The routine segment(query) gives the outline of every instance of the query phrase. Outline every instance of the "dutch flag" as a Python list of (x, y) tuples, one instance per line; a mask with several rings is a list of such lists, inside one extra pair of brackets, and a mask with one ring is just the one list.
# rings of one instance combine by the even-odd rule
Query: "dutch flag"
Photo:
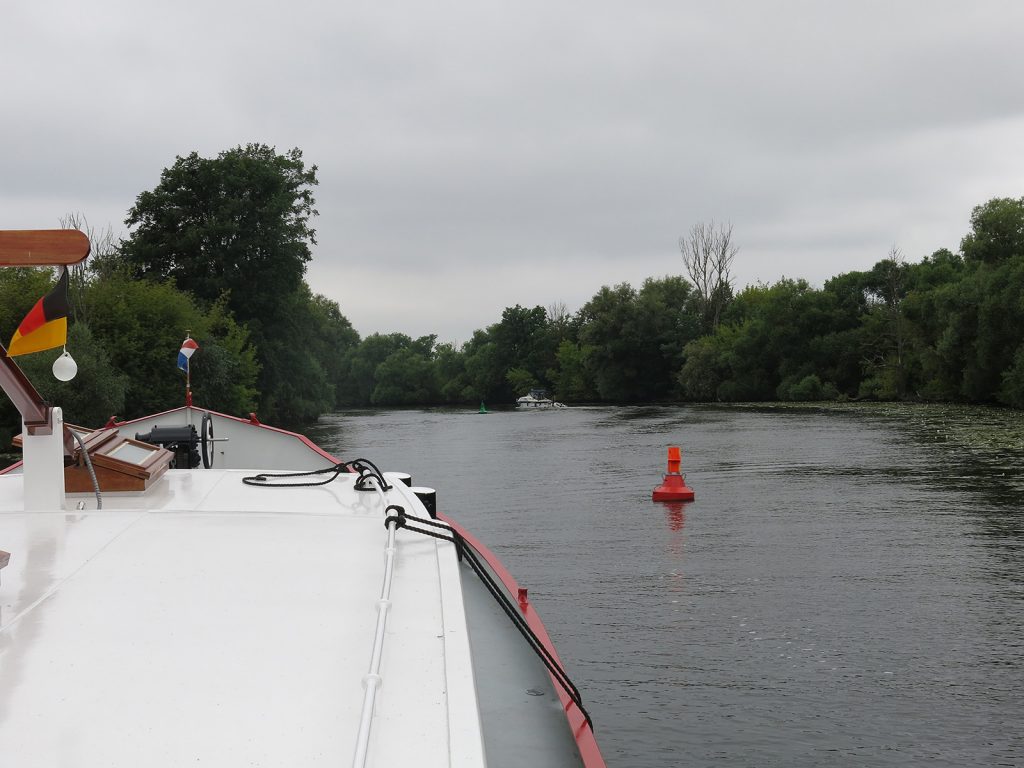
[(193, 353), (199, 349), (198, 344), (192, 339), (187, 337), (183, 342), (178, 356), (177, 367), (187, 373), (189, 370), (189, 360)]

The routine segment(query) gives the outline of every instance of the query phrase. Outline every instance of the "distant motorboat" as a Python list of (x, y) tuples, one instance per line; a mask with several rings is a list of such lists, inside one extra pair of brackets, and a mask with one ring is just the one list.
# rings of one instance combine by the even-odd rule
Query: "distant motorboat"
[(517, 408), (524, 409), (539, 409), (566, 408), (567, 406), (548, 397), (548, 392), (544, 389), (536, 388), (531, 390), (528, 394), (517, 399)]

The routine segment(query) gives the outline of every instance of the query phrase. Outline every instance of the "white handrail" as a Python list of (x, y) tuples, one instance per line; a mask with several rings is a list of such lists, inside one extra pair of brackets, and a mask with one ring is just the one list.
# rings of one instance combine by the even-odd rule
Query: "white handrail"
[[(397, 521), (393, 520), (387, 526), (387, 543), (385, 551), (385, 569), (380, 598), (377, 603), (378, 615), (371, 659), (368, 673), (363, 679), (364, 697), (352, 768), (363, 768), (366, 764), (376, 693), (382, 681), (380, 668), (387, 618), (391, 604), (390, 596), (396, 548), (395, 544)], [(386, 509), (386, 494), (377, 486), (384, 500)]]

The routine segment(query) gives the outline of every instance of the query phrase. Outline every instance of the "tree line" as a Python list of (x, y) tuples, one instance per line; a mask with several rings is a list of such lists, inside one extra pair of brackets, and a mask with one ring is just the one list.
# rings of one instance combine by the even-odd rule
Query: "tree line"
[[(847, 399), (907, 399), (1024, 405), (1024, 199), (996, 198), (976, 207), (957, 253), (944, 248), (912, 264), (895, 247), (870, 270), (841, 273), (816, 289), (800, 278), (748, 286), (734, 293), (728, 269), (736, 250), (729, 229), (698, 224), (679, 245), (688, 276), (649, 277), (638, 289), (626, 283), (603, 287), (575, 314), (561, 305), (505, 308), (498, 319), (460, 346), (394, 333), (357, 334), (337, 303), (312, 291), (304, 275), (314, 244), (316, 165), (307, 167), (298, 148), (283, 152), (253, 143), (206, 159), (192, 152), (164, 170), (155, 189), (140, 194), (126, 218), (131, 233), (123, 241), (91, 230), (81, 217), (71, 215), (63, 224), (86, 230), (93, 244), (93, 257), (73, 273), (68, 348), (79, 363), (79, 376), (69, 384), (55, 381), (48, 370), (60, 349), (18, 359), (44, 396), (62, 405), (69, 421), (91, 426), (174, 407), (183, 403), (184, 380), (173, 364), (185, 330), (200, 343), (192, 382), (197, 404), (236, 415), (256, 411), (266, 420), (295, 426), (340, 407), (507, 403), (534, 387), (544, 387), (565, 402), (749, 401)], [(48, 270), (0, 269), (0, 330), (9, 335), (54, 279)], [(20, 428), (12, 405), (0, 402), (0, 425), (10, 433)]]
[(535, 385), (545, 387), (566, 402), (625, 403), (665, 401), (734, 402), (742, 401), (907, 400), (1000, 404), (1024, 408), (1024, 199), (997, 198), (975, 207), (957, 253), (943, 248), (913, 264), (895, 247), (869, 270), (841, 273), (816, 289), (800, 278), (748, 286), (734, 294), (727, 277), (734, 248), (729, 229), (698, 225), (680, 245), (692, 283), (679, 275), (648, 279), (637, 289), (627, 283), (601, 288), (577, 313), (569, 314), (561, 307), (507, 307), (498, 322), (476, 332), (459, 350), (430, 336), (414, 340), (401, 334), (373, 334), (353, 345), (342, 356), (336, 391), (338, 405), (402, 405), (512, 401)]

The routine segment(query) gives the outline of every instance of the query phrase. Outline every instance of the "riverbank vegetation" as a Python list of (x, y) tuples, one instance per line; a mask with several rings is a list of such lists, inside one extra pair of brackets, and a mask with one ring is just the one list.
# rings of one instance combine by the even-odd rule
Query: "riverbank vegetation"
[[(1024, 409), (1024, 199), (995, 198), (973, 209), (969, 230), (956, 251), (943, 249), (912, 263), (895, 247), (869, 270), (840, 273), (818, 288), (799, 278), (735, 289), (727, 280), (705, 285), (678, 275), (648, 278), (642, 285), (603, 286), (574, 314), (562, 306), (509, 307), (460, 347), (394, 332), (359, 336), (335, 302), (314, 292), (303, 277), (312, 253), (316, 166), (306, 166), (298, 149), (281, 154), (263, 145), (248, 145), (205, 159), (192, 152), (164, 171), (156, 188), (140, 194), (126, 218), (132, 232), (124, 241), (91, 231), (84, 220), (73, 215), (64, 223), (88, 231), (94, 256), (73, 274), (68, 348), (79, 362), (79, 377), (67, 385), (53, 380), (48, 368), (60, 350), (19, 359), (44, 396), (62, 404), (70, 421), (91, 425), (172, 407), (182, 402), (184, 383), (173, 362), (186, 330), (200, 343), (192, 381), (197, 402), (230, 413), (259, 412), (262, 418), (292, 425), (339, 407), (511, 402), (532, 387), (546, 387), (565, 402), (746, 401), (924, 401), (1001, 404)], [(9, 334), (54, 278), (48, 270), (0, 269), (0, 332)], [(17, 415), (6, 401), (0, 405), (0, 422), (11, 432), (18, 428)]]

